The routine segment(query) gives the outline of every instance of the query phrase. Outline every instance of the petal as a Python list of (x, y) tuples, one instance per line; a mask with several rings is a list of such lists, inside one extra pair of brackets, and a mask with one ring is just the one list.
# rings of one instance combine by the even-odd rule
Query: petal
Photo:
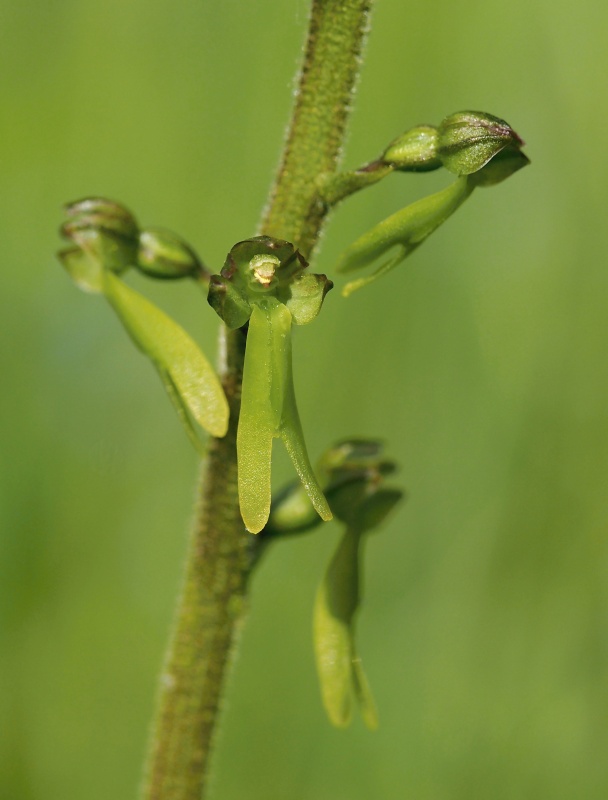
[(213, 275), (210, 280), (208, 292), (208, 302), (229, 329), (233, 330), (245, 325), (251, 314), (251, 306), (241, 289), (228, 279), (219, 275)]

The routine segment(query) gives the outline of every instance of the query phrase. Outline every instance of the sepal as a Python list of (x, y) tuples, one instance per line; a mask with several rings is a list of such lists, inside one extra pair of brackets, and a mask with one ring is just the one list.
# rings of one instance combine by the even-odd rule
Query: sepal
[(208, 296), (208, 302), (229, 329), (233, 330), (244, 326), (251, 316), (252, 308), (245, 293), (243, 292), (227, 278), (221, 275), (212, 275), (209, 283)]
[(321, 309), (325, 296), (333, 287), (333, 283), (326, 275), (309, 273), (300, 276), (288, 284), (279, 288), (276, 295), (286, 306), (290, 311), (294, 324), (301, 325), (308, 324), (317, 316)]

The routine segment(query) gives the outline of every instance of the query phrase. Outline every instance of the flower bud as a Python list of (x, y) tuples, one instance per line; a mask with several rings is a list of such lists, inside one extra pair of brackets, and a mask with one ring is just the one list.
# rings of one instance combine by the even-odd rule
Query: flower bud
[(404, 133), (389, 145), (382, 157), (382, 161), (401, 171), (430, 171), (440, 168), (442, 164), (437, 154), (438, 138), (438, 130), (432, 126), (419, 126)]
[(458, 176), (469, 175), (479, 171), (491, 161), (497, 154), (506, 149), (518, 151), (525, 143), (505, 121), (486, 113), (471, 111), (465, 111), (453, 114), (444, 119), (439, 128), (438, 155), (444, 167)]
[(121, 234), (127, 237), (136, 235), (139, 231), (134, 217), (126, 207), (108, 199), (96, 197), (91, 197), (65, 205), (66, 214), (70, 220), (77, 221), (91, 220), (91, 225), (97, 224), (103, 226), (104, 222), (110, 230)]
[(177, 235), (170, 231), (158, 228), (149, 228), (142, 231), (139, 237), (139, 244), (136, 267), (149, 277), (168, 280), (191, 276), (201, 272), (202, 266), (199, 259), (193, 249)]
[(135, 263), (137, 253), (138, 227), (134, 217), (126, 208), (112, 201), (102, 198), (86, 198), (66, 206), (67, 220), (60, 229), (61, 236), (75, 243), (86, 255), (105, 269), (119, 273)]

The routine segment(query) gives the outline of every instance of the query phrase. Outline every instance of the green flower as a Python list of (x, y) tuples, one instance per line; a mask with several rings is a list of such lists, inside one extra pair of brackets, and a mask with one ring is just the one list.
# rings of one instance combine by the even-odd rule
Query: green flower
[(210, 364), (191, 337), (174, 321), (140, 294), (128, 286), (119, 276), (132, 266), (164, 278), (198, 274), (202, 270), (200, 263), (189, 247), (173, 234), (152, 230), (140, 231), (132, 214), (117, 203), (101, 198), (88, 198), (66, 206), (67, 219), (59, 233), (73, 244), (57, 255), (77, 285), (85, 291), (105, 296), (135, 344), (153, 363), (189, 437), (198, 449), (202, 446), (194, 422), (215, 436), (222, 437), (227, 433), (229, 410), (225, 394), (218, 378)]
[(231, 330), (248, 325), (237, 444), (239, 498), (242, 517), (248, 530), (254, 533), (261, 531), (268, 520), (271, 502), (271, 462), (272, 442), (275, 437), (281, 438), (315, 510), (325, 520), (331, 519), (331, 512), (311, 466), (304, 440), (294, 392), (292, 366), (291, 326), (307, 324), (318, 315), (327, 292), (333, 285), (326, 276), (306, 273), (307, 262), (291, 243), (261, 235), (238, 243), (230, 250), (220, 274), (211, 276), (208, 298), (210, 304)]
[(395, 463), (382, 457), (382, 446), (377, 442), (366, 440), (350, 440), (338, 444), (325, 454), (324, 469), (327, 479), (327, 494), (333, 512), (345, 529), (317, 592), (313, 617), (314, 647), (323, 703), (331, 722), (338, 728), (349, 726), (352, 717), (353, 695), (358, 703), (365, 723), (371, 730), (378, 727), (378, 719), (374, 699), (357, 650), (355, 624), (361, 601), (361, 561), (364, 536), (381, 525), (405, 494), (401, 489), (384, 486), (384, 478), (396, 469)]
[[(372, 694), (356, 644), (356, 620), (361, 604), (361, 563), (364, 541), (370, 532), (381, 525), (405, 494), (401, 488), (385, 485), (385, 477), (394, 474), (397, 467), (394, 461), (384, 457), (381, 442), (365, 439), (350, 439), (338, 443), (325, 452), (319, 463), (318, 474), (333, 514), (344, 526), (344, 531), (317, 591), (313, 616), (314, 651), (323, 704), (331, 723), (340, 728), (348, 727), (352, 718), (353, 698), (358, 702), (365, 724), (371, 729), (378, 727), (378, 716)], [(301, 485), (291, 483), (274, 497), (270, 520), (263, 534), (267, 543), (316, 529), (320, 521)]]
[(344, 297), (374, 281), (394, 268), (412, 253), (460, 207), (476, 188), (492, 186), (501, 182), (529, 163), (529, 159), (521, 150), (524, 143), (515, 131), (503, 120), (485, 113), (465, 111), (447, 116), (436, 130), (431, 126), (421, 126), (405, 133), (386, 150), (382, 162), (399, 170), (431, 170), (442, 166), (458, 178), (453, 184), (402, 209), (381, 222), (361, 236), (343, 252), (336, 271), (348, 273), (381, 261), (373, 274), (348, 282), (342, 290)]

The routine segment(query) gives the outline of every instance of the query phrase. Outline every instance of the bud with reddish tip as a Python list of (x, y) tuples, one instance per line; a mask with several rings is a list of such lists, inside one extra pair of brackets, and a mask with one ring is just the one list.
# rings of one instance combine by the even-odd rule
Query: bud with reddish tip
[(139, 230), (134, 216), (123, 206), (113, 201), (102, 198), (91, 197), (66, 205), (67, 221), (62, 225), (60, 232), (63, 237), (70, 240), (88, 257), (110, 271), (120, 273), (136, 262)]
[[(438, 146), (438, 156), (446, 169), (459, 176), (469, 175), (480, 171), (501, 152), (519, 153), (524, 142), (505, 120), (483, 112), (465, 111), (453, 114), (445, 118), (439, 127)], [(527, 159), (524, 155), (525, 162), (520, 158), (506, 158), (513, 164), (518, 163), (516, 170), (527, 163)], [(511, 174), (508, 170), (501, 179)]]

